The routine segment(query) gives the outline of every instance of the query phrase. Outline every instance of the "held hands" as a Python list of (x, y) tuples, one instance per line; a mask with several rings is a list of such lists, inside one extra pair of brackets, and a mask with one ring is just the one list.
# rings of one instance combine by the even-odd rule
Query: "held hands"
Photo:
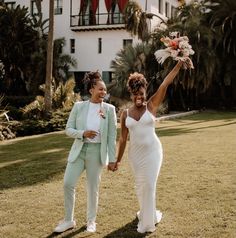
[(117, 169), (118, 171), (119, 164), (121, 163), (117, 162), (111, 162), (108, 164), (108, 168), (107, 166), (108, 171), (113, 171), (114, 173)]

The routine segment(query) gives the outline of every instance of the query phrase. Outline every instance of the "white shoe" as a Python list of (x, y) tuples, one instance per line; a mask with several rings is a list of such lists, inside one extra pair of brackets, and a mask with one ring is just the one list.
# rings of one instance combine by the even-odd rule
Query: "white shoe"
[(139, 221), (140, 219), (140, 212), (139, 210), (136, 214), (136, 215)]
[(62, 223), (61, 221), (55, 229), (54, 232), (59, 233), (61, 233), (69, 229), (71, 229), (75, 227), (76, 225), (75, 221), (62, 221)]
[[(156, 215), (155, 224), (159, 223), (161, 221), (162, 217), (162, 212), (161, 212), (158, 210), (156, 210)], [(140, 212), (139, 210), (136, 214), (136, 215), (139, 221), (140, 219)]]
[(96, 223), (93, 221), (88, 221), (87, 224), (87, 232), (96, 232)]
[(160, 222), (162, 218), (162, 212), (161, 212), (158, 210), (156, 210), (156, 223), (155, 221), (156, 224)]
[(151, 232), (151, 233), (155, 231), (156, 229), (157, 228), (149, 229), (144, 229), (146, 230), (140, 229), (138, 226), (137, 231), (137, 232), (142, 233), (144, 233)]

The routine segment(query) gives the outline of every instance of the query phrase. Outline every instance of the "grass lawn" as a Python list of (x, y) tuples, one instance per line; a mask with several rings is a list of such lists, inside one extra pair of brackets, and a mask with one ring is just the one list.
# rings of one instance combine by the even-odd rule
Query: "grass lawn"
[(164, 159), (157, 187), (157, 208), (163, 212), (163, 218), (156, 231), (150, 234), (137, 234), (136, 229), (137, 221), (135, 217), (138, 207), (134, 186), (134, 181), (128, 161), (126, 152), (119, 170), (115, 173), (104, 170), (100, 190), (100, 200), (97, 221), (97, 232), (93, 234), (85, 233), (86, 207), (86, 195), (85, 186), (86, 180), (84, 174), (80, 179), (77, 186), (75, 217), (77, 227), (60, 235), (56, 235), (52, 233), (59, 220), (63, 218), (63, 178), (68, 152), (72, 143), (72, 139), (68, 138), (62, 132), (17, 139), (0, 143), (0, 237), (7, 238), (29, 238), (72, 237), (113, 238), (120, 237), (125, 238), (146, 237), (171, 238), (189, 238), (193, 237), (206, 238), (234, 238), (236, 233), (236, 112), (204, 112), (172, 121), (164, 121), (157, 123), (157, 132), (164, 147)]

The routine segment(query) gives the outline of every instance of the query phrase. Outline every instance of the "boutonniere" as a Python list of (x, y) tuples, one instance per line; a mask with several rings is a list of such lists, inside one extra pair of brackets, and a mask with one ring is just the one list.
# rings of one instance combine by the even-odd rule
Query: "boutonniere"
[(99, 111), (99, 115), (104, 119), (107, 118), (105, 116), (105, 112), (104, 108), (101, 107)]

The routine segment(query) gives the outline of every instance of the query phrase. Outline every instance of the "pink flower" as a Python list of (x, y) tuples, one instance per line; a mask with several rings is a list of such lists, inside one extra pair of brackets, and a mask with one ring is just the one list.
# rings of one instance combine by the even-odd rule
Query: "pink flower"
[(104, 111), (101, 109), (99, 110), (99, 114), (104, 120), (106, 118), (105, 115)]
[(172, 40), (171, 40), (169, 44), (169, 46), (173, 48), (173, 49), (177, 49), (178, 47), (178, 43), (176, 41)]

